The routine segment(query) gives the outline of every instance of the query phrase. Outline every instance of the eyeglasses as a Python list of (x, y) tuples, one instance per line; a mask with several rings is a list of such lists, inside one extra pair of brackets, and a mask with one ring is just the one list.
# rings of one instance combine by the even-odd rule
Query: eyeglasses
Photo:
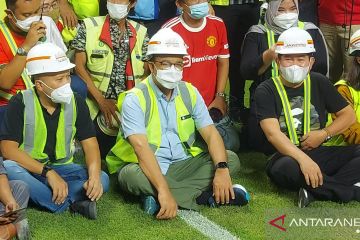
[(169, 69), (173, 66), (178, 70), (180, 71), (183, 70), (184, 66), (184, 63), (173, 63), (166, 61), (155, 61), (153, 62), (159, 63), (162, 70), (167, 70)]
[(43, 12), (47, 13), (54, 9), (60, 8), (59, 7), (59, 5), (57, 0), (55, 1), (54, 1), (51, 3), (47, 3), (43, 5)]

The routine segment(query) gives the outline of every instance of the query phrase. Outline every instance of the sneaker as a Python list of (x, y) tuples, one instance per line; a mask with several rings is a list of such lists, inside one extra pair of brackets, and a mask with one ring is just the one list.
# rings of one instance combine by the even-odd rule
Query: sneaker
[(23, 219), (15, 224), (17, 231), (17, 239), (20, 240), (29, 240), (31, 239), (31, 235), (28, 221), (27, 219)]
[(78, 201), (73, 203), (70, 207), (70, 211), (73, 213), (78, 213), (85, 217), (89, 219), (94, 220), (97, 218), (97, 212), (96, 201), (85, 200), (83, 201)]
[(298, 206), (299, 208), (303, 208), (307, 207), (310, 203), (314, 201), (314, 199), (310, 193), (305, 189), (304, 188), (300, 188), (298, 195)]
[[(235, 195), (235, 199), (230, 199), (229, 204), (227, 205), (238, 206), (243, 206), (247, 205), (250, 200), (250, 195), (247, 191), (242, 185), (238, 184), (234, 184), (233, 186), (233, 190)], [(220, 205), (216, 203), (214, 196), (211, 195), (208, 200), (208, 203), (211, 208), (214, 208), (219, 206)]]
[(144, 210), (146, 214), (151, 215), (155, 215), (160, 209), (160, 207), (156, 200), (153, 196), (149, 195), (150, 196), (145, 196), (142, 198), (143, 210)]

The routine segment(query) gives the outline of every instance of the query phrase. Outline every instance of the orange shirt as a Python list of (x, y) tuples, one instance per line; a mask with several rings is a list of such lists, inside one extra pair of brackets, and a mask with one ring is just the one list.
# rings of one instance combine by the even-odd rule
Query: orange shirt
[[(0, 32), (0, 43), (1, 41), (0, 48), (0, 65), (6, 64), (5, 65), (10, 63), (14, 57), (8, 44), (6, 40), (1, 31)], [(14, 95), (20, 90), (25, 90), (26, 86), (22, 78), (20, 77), (12, 88), (9, 90), (4, 91), (10, 94)], [(21, 46), (25, 40), (26, 36), (25, 35), (21, 35), (14, 32), (9, 28), (14, 39), (17, 45), (17, 46)], [(0, 106), (3, 106), (8, 104), (8, 100), (5, 99), (0, 97)]]

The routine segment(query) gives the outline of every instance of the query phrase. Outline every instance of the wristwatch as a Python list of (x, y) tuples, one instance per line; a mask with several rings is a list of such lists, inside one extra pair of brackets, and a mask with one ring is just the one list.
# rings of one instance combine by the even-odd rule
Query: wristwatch
[(217, 96), (225, 98), (226, 96), (227, 95), (223, 92), (217, 92), (216, 95)]
[(327, 135), (324, 142), (325, 142), (329, 141), (332, 137), (332, 136), (329, 131), (325, 128), (322, 129), (326, 132)]
[(52, 168), (47, 165), (44, 165), (43, 168), (41, 175), (42, 177), (46, 178), (47, 173), (52, 170), (54, 170)]
[(28, 52), (26, 52), (26, 50), (22, 47), (20, 47), (18, 48), (16, 53), (18, 54), (16, 55), (23, 56), (27, 56)]
[(220, 162), (215, 165), (215, 169), (220, 169), (218, 168), (223, 169), (228, 168), (228, 163), (226, 162)]

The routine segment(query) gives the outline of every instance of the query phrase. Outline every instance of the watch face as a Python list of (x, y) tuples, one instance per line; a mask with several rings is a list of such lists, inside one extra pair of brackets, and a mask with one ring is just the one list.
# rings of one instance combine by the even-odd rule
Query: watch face
[(217, 164), (217, 168), (228, 168), (228, 164), (225, 162), (220, 162)]

